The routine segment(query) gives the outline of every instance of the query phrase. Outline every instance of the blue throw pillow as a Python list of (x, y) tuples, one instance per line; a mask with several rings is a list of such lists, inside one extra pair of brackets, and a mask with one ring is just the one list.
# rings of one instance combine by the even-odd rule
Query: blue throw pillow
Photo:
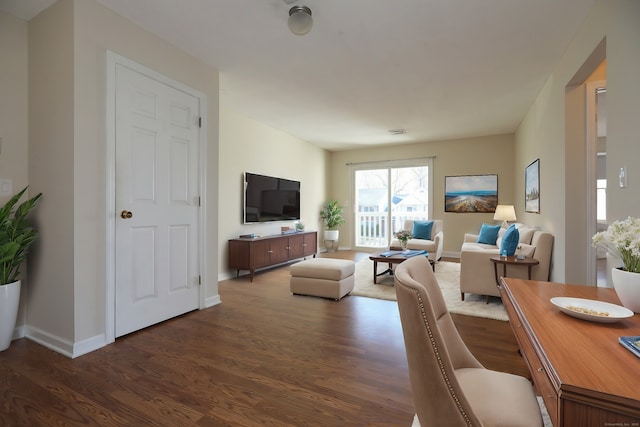
[(499, 224), (494, 226), (495, 225), (490, 225), (483, 223), (481, 227), (480, 233), (477, 240), (477, 243), (487, 244), (491, 245), (495, 245), (498, 235), (498, 233), (501, 227)]
[(507, 229), (502, 237), (501, 248), (500, 254), (503, 256), (512, 256), (515, 254), (519, 241), (519, 233), (514, 224), (511, 224)]
[(431, 240), (431, 233), (433, 225), (433, 221), (414, 221), (413, 229), (412, 232), (413, 238), (418, 239)]

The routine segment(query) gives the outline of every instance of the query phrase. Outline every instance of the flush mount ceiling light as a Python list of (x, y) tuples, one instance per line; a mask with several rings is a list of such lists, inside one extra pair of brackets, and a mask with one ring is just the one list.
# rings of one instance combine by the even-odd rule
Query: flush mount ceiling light
[(304, 6), (293, 6), (289, 11), (288, 26), (292, 33), (299, 35), (303, 35), (307, 33), (311, 30), (313, 24), (312, 13), (308, 7)]

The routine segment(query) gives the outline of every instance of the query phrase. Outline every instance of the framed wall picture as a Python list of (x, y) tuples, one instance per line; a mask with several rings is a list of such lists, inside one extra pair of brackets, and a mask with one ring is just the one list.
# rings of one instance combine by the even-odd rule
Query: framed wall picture
[(498, 202), (498, 174), (492, 174), (490, 175), (481, 175), (445, 176), (445, 212), (462, 213), (494, 213)]
[(527, 166), (525, 172), (525, 212), (540, 213), (540, 181), (539, 177), (540, 169), (540, 160), (537, 159)]

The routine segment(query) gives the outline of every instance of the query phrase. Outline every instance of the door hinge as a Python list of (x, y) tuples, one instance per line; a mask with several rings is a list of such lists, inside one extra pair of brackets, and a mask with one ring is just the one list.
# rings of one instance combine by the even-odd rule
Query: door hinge
[(202, 284), (202, 280), (201, 275), (198, 275), (198, 285), (200, 286)]
[(198, 196), (197, 198), (197, 202), (199, 207), (201, 206), (201, 196)]
[(198, 124), (199, 128), (202, 128), (202, 117), (199, 117), (198, 120)]

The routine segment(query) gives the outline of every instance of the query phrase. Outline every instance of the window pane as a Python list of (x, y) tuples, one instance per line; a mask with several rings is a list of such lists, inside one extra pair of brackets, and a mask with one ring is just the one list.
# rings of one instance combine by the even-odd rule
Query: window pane
[(387, 233), (385, 229), (388, 206), (388, 169), (375, 169), (373, 170), (362, 170), (356, 171), (355, 179), (356, 193), (356, 246), (373, 247), (382, 247), (386, 245), (386, 237)]
[(355, 225), (355, 245), (361, 247), (379, 248), (388, 247), (394, 237), (393, 232), (401, 230), (406, 219), (427, 219), (429, 215), (430, 192), (429, 185), (429, 166), (408, 166), (391, 168), (364, 169), (355, 171), (355, 198), (356, 202)]
[(405, 219), (427, 219), (429, 210), (428, 171), (428, 167), (408, 167), (406, 168), (396, 168), (391, 170), (392, 188), (392, 203), (391, 222), (393, 232), (403, 230)]

